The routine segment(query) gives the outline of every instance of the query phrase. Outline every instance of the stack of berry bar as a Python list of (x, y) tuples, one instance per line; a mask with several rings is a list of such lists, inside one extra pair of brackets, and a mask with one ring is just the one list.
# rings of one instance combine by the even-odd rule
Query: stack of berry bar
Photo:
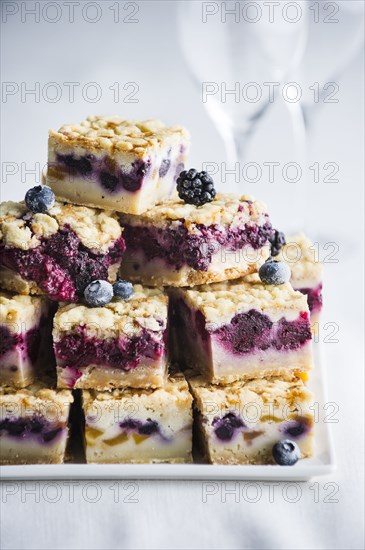
[(310, 257), (311, 243), (302, 234), (286, 244), (284, 235), (272, 228), (265, 205), (252, 197), (217, 193), (212, 178), (205, 172), (184, 169), (189, 148), (189, 133), (180, 126), (168, 127), (159, 121), (131, 121), (116, 117), (90, 117), (80, 124), (66, 125), (50, 133), (46, 185), (30, 188), (23, 201), (2, 203), (0, 221), (0, 404), (0, 464), (55, 463), (64, 462), (71, 418), (82, 425), (84, 454), (88, 463), (187, 463), (194, 459), (224, 464), (270, 464), (291, 465), (312, 454), (313, 435), (312, 396), (305, 384), (313, 362), (310, 314), (317, 323), (321, 304), (321, 266)]

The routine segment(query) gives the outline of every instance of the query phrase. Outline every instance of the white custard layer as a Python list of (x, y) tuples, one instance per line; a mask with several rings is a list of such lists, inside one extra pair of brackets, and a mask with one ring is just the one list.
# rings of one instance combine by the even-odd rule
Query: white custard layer
[[(175, 188), (176, 174), (177, 167), (186, 163), (187, 153), (180, 153), (181, 142), (158, 151), (150, 153), (151, 169), (143, 178), (141, 188), (135, 191), (129, 191), (120, 186), (114, 191), (110, 191), (102, 186), (96, 175), (82, 177), (69, 174), (57, 160), (56, 156), (58, 151), (57, 147), (49, 150), (49, 167), (46, 180), (47, 184), (52, 188), (58, 200), (83, 205), (133, 214), (140, 214), (152, 207), (159, 201), (171, 196)], [(132, 170), (131, 162), (136, 159), (119, 152), (112, 161), (126, 170)], [(169, 170), (163, 178), (158, 175), (163, 158), (168, 158), (171, 162)], [(88, 153), (81, 148), (67, 150), (63, 148), (59, 153), (80, 156)], [(107, 154), (103, 151), (93, 153), (97, 160), (101, 161)]]
[(309, 341), (297, 350), (289, 350), (279, 351), (274, 349), (264, 350), (256, 350), (252, 353), (245, 354), (244, 356), (240, 355), (229, 354), (226, 349), (213, 342), (213, 347), (212, 356), (215, 358), (213, 362), (206, 361), (204, 367), (209, 369), (205, 371), (210, 381), (216, 383), (226, 383), (242, 379), (262, 378), (268, 376), (274, 375), (281, 376), (291, 375), (292, 372), (298, 372), (310, 370), (312, 367), (312, 343)]
[(186, 367), (205, 375), (209, 382), (224, 384), (239, 380), (262, 378), (269, 376), (291, 376), (293, 372), (309, 371), (313, 366), (313, 353), (311, 340), (304, 344), (300, 348), (292, 350), (279, 350), (273, 349), (261, 350), (256, 348), (251, 352), (240, 354), (232, 354), (213, 337), (209, 337), (209, 341), (202, 341), (201, 337), (197, 332), (193, 332), (180, 338), (178, 334), (175, 335), (175, 345), (178, 349), (177, 355), (182, 363)]
[(194, 397), (194, 407), (197, 412), (197, 430), (205, 456), (210, 462), (225, 464), (268, 464), (273, 463), (272, 449), (274, 444), (285, 439), (293, 439), (299, 446), (302, 458), (313, 455), (314, 420), (313, 411), (313, 396), (300, 378), (292, 376), (286, 380), (280, 377), (270, 377), (237, 382), (223, 386), (215, 386), (207, 383), (202, 376), (197, 376), (190, 372), (187, 377)]
[[(170, 377), (163, 387), (155, 390), (141, 390), (123, 389), (107, 392), (83, 391), (83, 408), (85, 415), (86, 462), (122, 463), (129, 462), (192, 462), (192, 399), (185, 379), (179, 375), (175, 377)], [(152, 433), (147, 434), (137, 428), (153, 422), (158, 428)], [(128, 422), (135, 422), (136, 428), (128, 427)]]
[(2, 434), (0, 441), (0, 464), (61, 464), (64, 462), (68, 433), (66, 428), (55, 442), (39, 443), (30, 439), (29, 440), (18, 437), (9, 436)]
[[(283, 439), (283, 430), (286, 423), (264, 422), (258, 422), (253, 426), (251, 426), (251, 431), (239, 430), (232, 439), (231, 441), (222, 441), (217, 438), (212, 427), (203, 423), (200, 426), (201, 433), (204, 440), (203, 444), (207, 457), (210, 462), (217, 464), (264, 464), (273, 463), (272, 452), (272, 448), (278, 441)], [(313, 430), (295, 440), (300, 450), (301, 458), (312, 456), (314, 449)]]
[(0, 383), (6, 385), (13, 385), (20, 388), (28, 385), (34, 380), (35, 374), (35, 366), (24, 351), (17, 346), (15, 349), (9, 351), (1, 357), (0, 364)]
[[(295, 322), (303, 312), (308, 315), (308, 308), (305, 297), (299, 293), (294, 292), (289, 284), (272, 290), (256, 281), (242, 283), (230, 282), (214, 285), (208, 285), (195, 289), (172, 289), (172, 316), (176, 316), (175, 322), (172, 326), (173, 336), (174, 358), (183, 365), (205, 375), (211, 383), (228, 383), (233, 381), (273, 376), (291, 376), (292, 372), (309, 371), (313, 365), (313, 353), (308, 321), (308, 339), (295, 349), (276, 349), (277, 329), (282, 321)], [(231, 348), (228, 335), (222, 340), (220, 329), (230, 323), (238, 313), (245, 314), (252, 310), (272, 322), (272, 327), (266, 337), (265, 344), (268, 349), (260, 349), (259, 344), (250, 350), (239, 352)], [(252, 331), (259, 330), (255, 325), (259, 322), (253, 315), (252, 324)], [(235, 338), (239, 339), (241, 334), (236, 334)], [(242, 343), (246, 335), (242, 334)]]
[[(20, 340), (10, 349), (0, 357), (0, 384), (13, 386), (19, 388), (26, 386), (33, 382), (36, 376), (36, 370), (38, 366), (40, 352), (43, 348), (46, 328), (42, 325), (42, 319), (48, 315), (49, 304), (45, 298), (26, 295), (10, 294), (0, 291), (0, 326), (6, 329), (14, 339)], [(39, 331), (39, 349), (36, 353), (35, 360), (28, 355), (27, 342), (27, 334), (30, 330), (35, 331)]]
[[(150, 436), (146, 437), (130, 434), (126, 440), (112, 445), (101, 442), (88, 440), (86, 448), (86, 457), (87, 463), (161, 463), (165, 462), (170, 463), (188, 463), (192, 461), (191, 455), (192, 439), (192, 431), (191, 427), (178, 433), (175, 433), (170, 442), (161, 441), (158, 436)], [(106, 433), (106, 441), (113, 440)]]

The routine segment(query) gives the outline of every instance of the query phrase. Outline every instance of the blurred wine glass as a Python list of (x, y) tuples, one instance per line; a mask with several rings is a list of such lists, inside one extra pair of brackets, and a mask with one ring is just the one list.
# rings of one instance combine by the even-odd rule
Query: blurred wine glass
[[(211, 117), (224, 141), (228, 164), (244, 160), (247, 143), (257, 123), (273, 102), (273, 93), (278, 94), (278, 87), (300, 62), (306, 45), (307, 27), (307, 12), (302, 1), (298, 2), (302, 11), (302, 17), (295, 23), (278, 16), (273, 23), (268, 14), (254, 22), (255, 13), (246, 12), (246, 18), (243, 14), (244, 2), (218, 2), (210, 3), (190, 0), (179, 3), (178, 21), (182, 47), (194, 80), (200, 89), (204, 106)], [(218, 12), (214, 14), (206, 13), (207, 4), (216, 8)], [(223, 14), (229, 5), (230, 10), (239, 8), (236, 14)], [(258, 3), (248, 3), (252, 8), (257, 9)], [(300, 120), (296, 126), (300, 127)], [(274, 90), (272, 83), (276, 85)]]
[[(318, 151), (310, 151), (314, 131), (320, 110), (327, 104), (339, 103), (340, 98), (340, 82), (354, 57), (360, 52), (364, 42), (364, 11), (365, 3), (361, 0), (336, 0), (336, 2), (307, 2), (308, 37), (307, 44), (301, 63), (293, 70), (293, 81), (300, 82), (302, 93), (301, 101), (293, 107), (301, 112), (302, 123), (300, 131), (295, 132), (301, 115), (297, 111), (292, 118), (296, 147), (300, 154), (303, 164), (307, 169), (314, 160), (313, 153), (318, 160)], [(334, 239), (333, 231), (330, 236), (322, 226), (318, 226), (315, 237), (321, 247)], [(307, 177), (302, 190), (307, 199), (308, 208), (308, 195), (318, 192), (318, 185), (314, 182), (312, 177)], [(303, 229), (313, 234), (313, 216), (309, 207), (303, 219)], [(345, 255), (351, 249), (351, 242), (347, 242), (344, 247)], [(340, 232), (334, 237), (338, 240), (342, 238)], [(338, 115), (337, 108), (333, 115)], [(319, 194), (324, 192), (320, 189)]]
[(338, 0), (334, 2), (315, 2), (307, 4), (308, 36), (307, 46), (301, 63), (297, 66), (294, 79), (301, 82), (302, 93), (301, 106), (307, 131), (311, 129), (315, 120), (318, 109), (326, 103), (338, 103), (339, 82), (351, 61), (364, 45), (364, 11), (365, 3), (361, 0)]

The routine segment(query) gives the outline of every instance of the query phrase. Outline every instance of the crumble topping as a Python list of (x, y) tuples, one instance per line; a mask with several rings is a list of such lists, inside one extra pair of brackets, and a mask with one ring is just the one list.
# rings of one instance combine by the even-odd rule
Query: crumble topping
[(218, 411), (225, 411), (234, 408), (252, 405), (257, 407), (262, 416), (266, 415), (268, 408), (272, 407), (271, 416), (284, 409), (291, 411), (299, 408), (301, 414), (312, 414), (309, 408), (312, 403), (313, 396), (301, 379), (293, 375), (291, 379), (283, 379), (279, 377), (270, 377), (230, 383), (224, 386), (218, 386), (205, 382), (201, 376), (188, 374), (188, 381), (202, 414), (216, 416)]
[(110, 391), (83, 390), (83, 404), (90, 405), (95, 401), (101, 401), (105, 402), (124, 399), (139, 399), (141, 398), (148, 399), (152, 406), (153, 402), (158, 403), (159, 408), (163, 402), (168, 407), (172, 401), (187, 401), (191, 403), (192, 398), (189, 392), (188, 385), (183, 375), (170, 375), (163, 387), (155, 389), (139, 389), (127, 388), (114, 389)]
[(19, 274), (12, 271), (0, 265), (0, 277), (2, 288), (8, 291), (24, 295), (35, 295), (33, 294), (39, 295), (44, 293), (42, 291), (34, 281), (28, 281), (22, 278)]
[[(38, 380), (26, 388), (19, 389), (15, 390), (14, 388), (7, 386), (0, 386), (0, 409), (3, 413), (8, 410), (11, 414), (17, 413), (17, 416), (22, 416), (21, 412), (24, 413), (25, 408), (36, 408), (44, 402), (51, 402), (62, 410), (70, 405), (74, 400), (71, 390), (61, 390), (52, 388), (53, 384), (48, 380)], [(13, 407), (16, 402), (16, 408)], [(17, 409), (20, 405), (20, 411)]]
[(49, 134), (50, 143), (67, 147), (79, 146), (89, 150), (105, 150), (110, 154), (121, 152), (128, 153), (135, 156), (142, 157), (152, 149), (165, 147), (176, 142), (187, 142), (189, 138), (187, 130), (180, 126), (168, 127), (158, 120), (148, 120), (142, 121), (126, 120), (119, 116), (89, 116), (87, 120), (77, 124), (63, 125), (58, 132), (51, 130)]
[(282, 310), (298, 312), (308, 312), (307, 298), (298, 291), (294, 291), (290, 283), (279, 285), (266, 285), (260, 281), (259, 276), (255, 274), (242, 279), (207, 285), (202, 285), (194, 289), (185, 289), (173, 290), (177, 295), (181, 295), (190, 305), (197, 309), (201, 310), (208, 322), (221, 324), (223, 319), (230, 319), (236, 314), (252, 309), (256, 309), (268, 314), (278, 312)]
[(25, 221), (16, 219), (12, 221), (5, 221), (1, 224), (0, 235), (6, 247), (13, 248), (18, 248), (24, 250), (35, 248), (40, 245), (40, 242), (36, 235), (32, 234), (31, 229), (27, 226)]
[(99, 209), (56, 202), (53, 208), (49, 210), (47, 214), (35, 214), (28, 212), (24, 202), (17, 203), (13, 202), (6, 202), (1, 204), (0, 215), (0, 237), (6, 247), (27, 250), (39, 246), (42, 238), (47, 238), (67, 224), (78, 236), (83, 245), (97, 252), (107, 253), (113, 242), (121, 236), (122, 230), (114, 213), (103, 211)]
[(147, 289), (139, 285), (134, 285), (134, 294), (129, 301), (113, 301), (103, 307), (92, 308), (77, 304), (68, 304), (60, 307), (54, 318), (54, 338), (62, 337), (62, 333), (70, 333), (80, 326), (84, 327), (88, 335), (103, 338), (109, 337), (116, 338), (123, 333), (130, 338), (137, 335), (144, 329), (154, 332), (159, 333), (165, 330), (167, 323), (167, 297), (160, 289)]
[(206, 204), (199, 208), (193, 205), (184, 203), (177, 195), (170, 199), (163, 201), (138, 217), (132, 215), (122, 214), (121, 219), (123, 223), (141, 225), (148, 224), (161, 225), (167, 222), (175, 222), (184, 223), (188, 230), (194, 229), (194, 225), (199, 224), (208, 226), (213, 225), (230, 225), (232, 229), (236, 226), (241, 226), (248, 222), (261, 225), (268, 221), (266, 215), (266, 205), (260, 201), (257, 201), (250, 196), (245, 196), (238, 197), (234, 195), (222, 193), (217, 193), (216, 198), (211, 202)]
[(50, 236), (58, 231), (59, 227), (57, 220), (47, 214), (41, 213), (36, 213), (33, 217), (31, 224), (32, 230), (37, 237), (46, 238), (50, 237)]
[[(12, 295), (6, 292), (0, 291), (0, 322), (4, 324), (22, 323), (29, 324), (25, 329), (28, 330), (31, 324), (34, 325), (39, 319), (44, 309), (46, 308), (47, 300), (43, 297), (24, 295)], [(9, 326), (11, 330), (16, 328), (13, 326)]]
[(316, 259), (316, 252), (310, 239), (302, 233), (295, 235), (287, 238), (287, 244), (280, 250), (278, 255), (275, 259), (286, 262), (290, 266), (291, 272), (291, 282), (295, 287), (300, 285), (301, 281), (307, 281), (313, 279), (315, 284), (320, 282), (322, 278), (323, 268), (322, 264)]

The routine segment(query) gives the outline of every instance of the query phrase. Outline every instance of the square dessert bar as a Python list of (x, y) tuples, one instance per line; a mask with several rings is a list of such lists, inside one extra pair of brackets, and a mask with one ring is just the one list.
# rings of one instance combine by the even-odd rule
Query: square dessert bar
[(121, 223), (124, 229), (123, 236), (126, 242), (126, 255), (121, 270), (121, 275), (134, 281), (153, 286), (194, 286), (199, 284), (232, 279), (257, 271), (259, 267), (269, 255), (269, 239), (273, 232), (264, 204), (246, 197), (237, 197), (226, 194), (217, 194), (215, 200), (200, 207), (184, 203), (180, 198), (174, 198), (161, 203), (139, 217), (125, 214), (121, 214)]
[(121, 229), (115, 214), (81, 206), (57, 203), (46, 213), (34, 214), (28, 211), (25, 203), (5, 202), (0, 205), (0, 288), (23, 294), (46, 294), (51, 300), (77, 302), (83, 295), (85, 287), (95, 279), (114, 281), (118, 271), (125, 246)]
[(83, 408), (85, 416), (85, 431), (86, 459), (88, 463), (151, 463), (155, 462), (184, 463), (192, 461), (192, 399), (185, 379), (180, 375), (172, 375), (162, 388), (151, 390), (121, 389), (110, 392), (83, 391)]
[(287, 262), (291, 270), (291, 277), (290, 281), (294, 289), (299, 291), (306, 295), (308, 300), (312, 330), (314, 333), (318, 333), (318, 326), (322, 305), (322, 288), (323, 266), (316, 257), (315, 249), (312, 242), (302, 233), (287, 238), (287, 243), (280, 251), (276, 259)]
[(134, 387), (158, 387), (164, 384), (167, 367), (167, 328), (168, 298), (159, 289), (144, 289), (139, 285), (135, 285), (134, 294), (129, 301), (113, 301), (103, 307), (90, 307), (75, 304), (61, 305), (55, 316), (53, 334), (58, 376), (58, 387), (69, 388), (77, 388), (105, 390), (127, 386)]
[(241, 280), (202, 286), (195, 289), (171, 289), (171, 322), (174, 326), (173, 346), (176, 359), (188, 368), (192, 368), (205, 375), (211, 383), (228, 383), (234, 380), (289, 375), (293, 372), (308, 371), (312, 366), (312, 345), (308, 306), (305, 295), (293, 290), (290, 283), (276, 286), (263, 284), (257, 275), (250, 275), (249, 281)]
[[(49, 342), (50, 333), (49, 320), (49, 303), (45, 297), (21, 295), (14, 295), (0, 291), (0, 384), (12, 386), (18, 388), (24, 387), (32, 383), (37, 375), (42, 348)], [(49, 328), (49, 335), (46, 334)]]
[(300, 450), (301, 458), (310, 457), (313, 452), (313, 398), (311, 392), (306, 388), (301, 379), (293, 377), (289, 380), (273, 377), (258, 379), (242, 382), (235, 382), (225, 386), (212, 386), (197, 375), (187, 378), (194, 397), (194, 405), (198, 440), (204, 456), (209, 462), (219, 464), (273, 464), (272, 447), (281, 440), (290, 440), (296, 442)]
[(116, 116), (106, 117), (92, 116), (80, 124), (65, 125), (57, 132), (51, 130), (49, 136), (47, 183), (59, 199), (69, 202), (136, 214), (140, 214), (155, 205), (158, 201), (171, 195), (178, 175), (184, 168), (189, 147), (189, 136), (185, 129), (178, 126), (168, 127), (158, 120), (132, 121)]
[(53, 384), (48, 381), (43, 380), (35, 383), (24, 389), (14, 389), (8, 386), (0, 386), (0, 464), (44, 464), (63, 463), (65, 455), (69, 429), (68, 422), (71, 404), (73, 400), (72, 393), (67, 390), (59, 390), (53, 389)]

